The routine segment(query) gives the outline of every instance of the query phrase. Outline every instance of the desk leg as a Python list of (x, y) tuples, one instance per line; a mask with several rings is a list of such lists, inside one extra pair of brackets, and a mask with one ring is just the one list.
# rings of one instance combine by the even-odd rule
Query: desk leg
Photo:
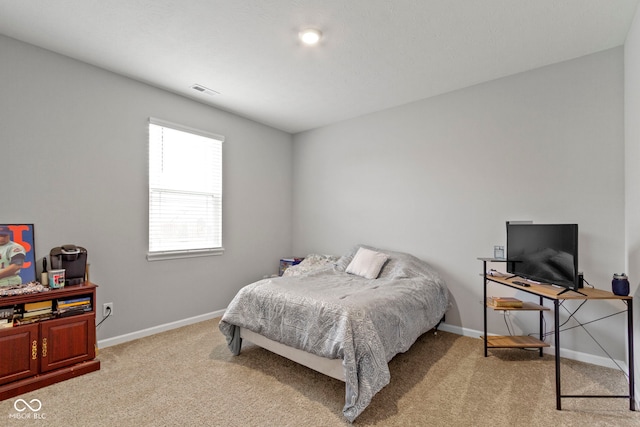
[[(544, 316), (544, 312), (542, 309), (539, 314), (539, 336), (540, 340), (544, 340), (543, 337)], [(539, 296), (539, 304), (540, 306), (544, 306), (543, 296)], [(539, 352), (539, 356), (543, 358), (543, 349), (544, 348), (540, 347)]]
[(627, 306), (628, 328), (628, 340), (627, 344), (628, 346), (629, 380), (630, 411), (635, 411), (635, 396), (634, 367), (634, 353), (633, 330), (633, 300), (626, 301)]
[(561, 410), (561, 387), (560, 364), (560, 342), (559, 319), (559, 300), (555, 298), (554, 303), (554, 325), (555, 347), (555, 354), (556, 388), (556, 404), (557, 410)]
[(483, 296), (484, 318), (484, 334), (483, 338), (484, 344), (484, 357), (488, 357), (487, 338), (487, 308), (486, 304), (487, 300), (487, 285), (486, 272), (487, 262), (483, 260), (483, 275), (482, 273), (483, 281), (483, 290), (484, 288)]

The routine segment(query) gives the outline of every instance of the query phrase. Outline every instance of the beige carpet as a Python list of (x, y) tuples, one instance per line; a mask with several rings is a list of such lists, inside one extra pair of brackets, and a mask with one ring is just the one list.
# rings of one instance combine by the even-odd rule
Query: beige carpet
[[(43, 420), (17, 418), (14, 403), (18, 397), (0, 402), (0, 426), (182, 426), (334, 426), (349, 425), (342, 417), (341, 410), (344, 403), (344, 384), (251, 345), (246, 346), (240, 356), (231, 356), (217, 327), (216, 319), (101, 350), (99, 355), (102, 365), (99, 371), (20, 396), (24, 400), (38, 399), (43, 404), (38, 414)], [(563, 411), (555, 410), (555, 386), (553, 357), (538, 358), (537, 352), (521, 350), (494, 350), (484, 359), (481, 340), (440, 332), (435, 336), (430, 332), (421, 337), (407, 353), (396, 356), (390, 364), (391, 383), (375, 396), (372, 403), (353, 425), (362, 426), (640, 426), (640, 412), (630, 412), (627, 399), (563, 399)], [(568, 393), (606, 393), (625, 394), (628, 390), (622, 372), (563, 359), (563, 392)]]

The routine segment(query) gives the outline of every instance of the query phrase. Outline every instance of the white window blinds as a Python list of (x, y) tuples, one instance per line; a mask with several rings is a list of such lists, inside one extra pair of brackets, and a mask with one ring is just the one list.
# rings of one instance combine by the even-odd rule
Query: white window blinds
[(214, 254), (222, 252), (222, 145), (224, 137), (151, 118), (149, 124), (149, 260)]

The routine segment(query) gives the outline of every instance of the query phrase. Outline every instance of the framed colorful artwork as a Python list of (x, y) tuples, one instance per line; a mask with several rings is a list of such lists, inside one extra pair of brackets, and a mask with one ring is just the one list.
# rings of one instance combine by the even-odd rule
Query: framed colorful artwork
[(34, 238), (34, 228), (33, 224), (0, 224), (0, 287), (12, 286), (21, 284), (25, 284), (36, 280), (36, 265)]

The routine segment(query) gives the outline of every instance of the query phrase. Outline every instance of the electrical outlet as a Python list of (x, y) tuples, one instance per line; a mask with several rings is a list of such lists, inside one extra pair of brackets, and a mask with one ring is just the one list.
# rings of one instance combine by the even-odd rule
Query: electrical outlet
[(112, 302), (108, 302), (110, 303), (104, 303), (103, 306), (103, 318), (108, 317), (106, 316), (111, 316), (114, 314), (113, 309), (114, 303)]

